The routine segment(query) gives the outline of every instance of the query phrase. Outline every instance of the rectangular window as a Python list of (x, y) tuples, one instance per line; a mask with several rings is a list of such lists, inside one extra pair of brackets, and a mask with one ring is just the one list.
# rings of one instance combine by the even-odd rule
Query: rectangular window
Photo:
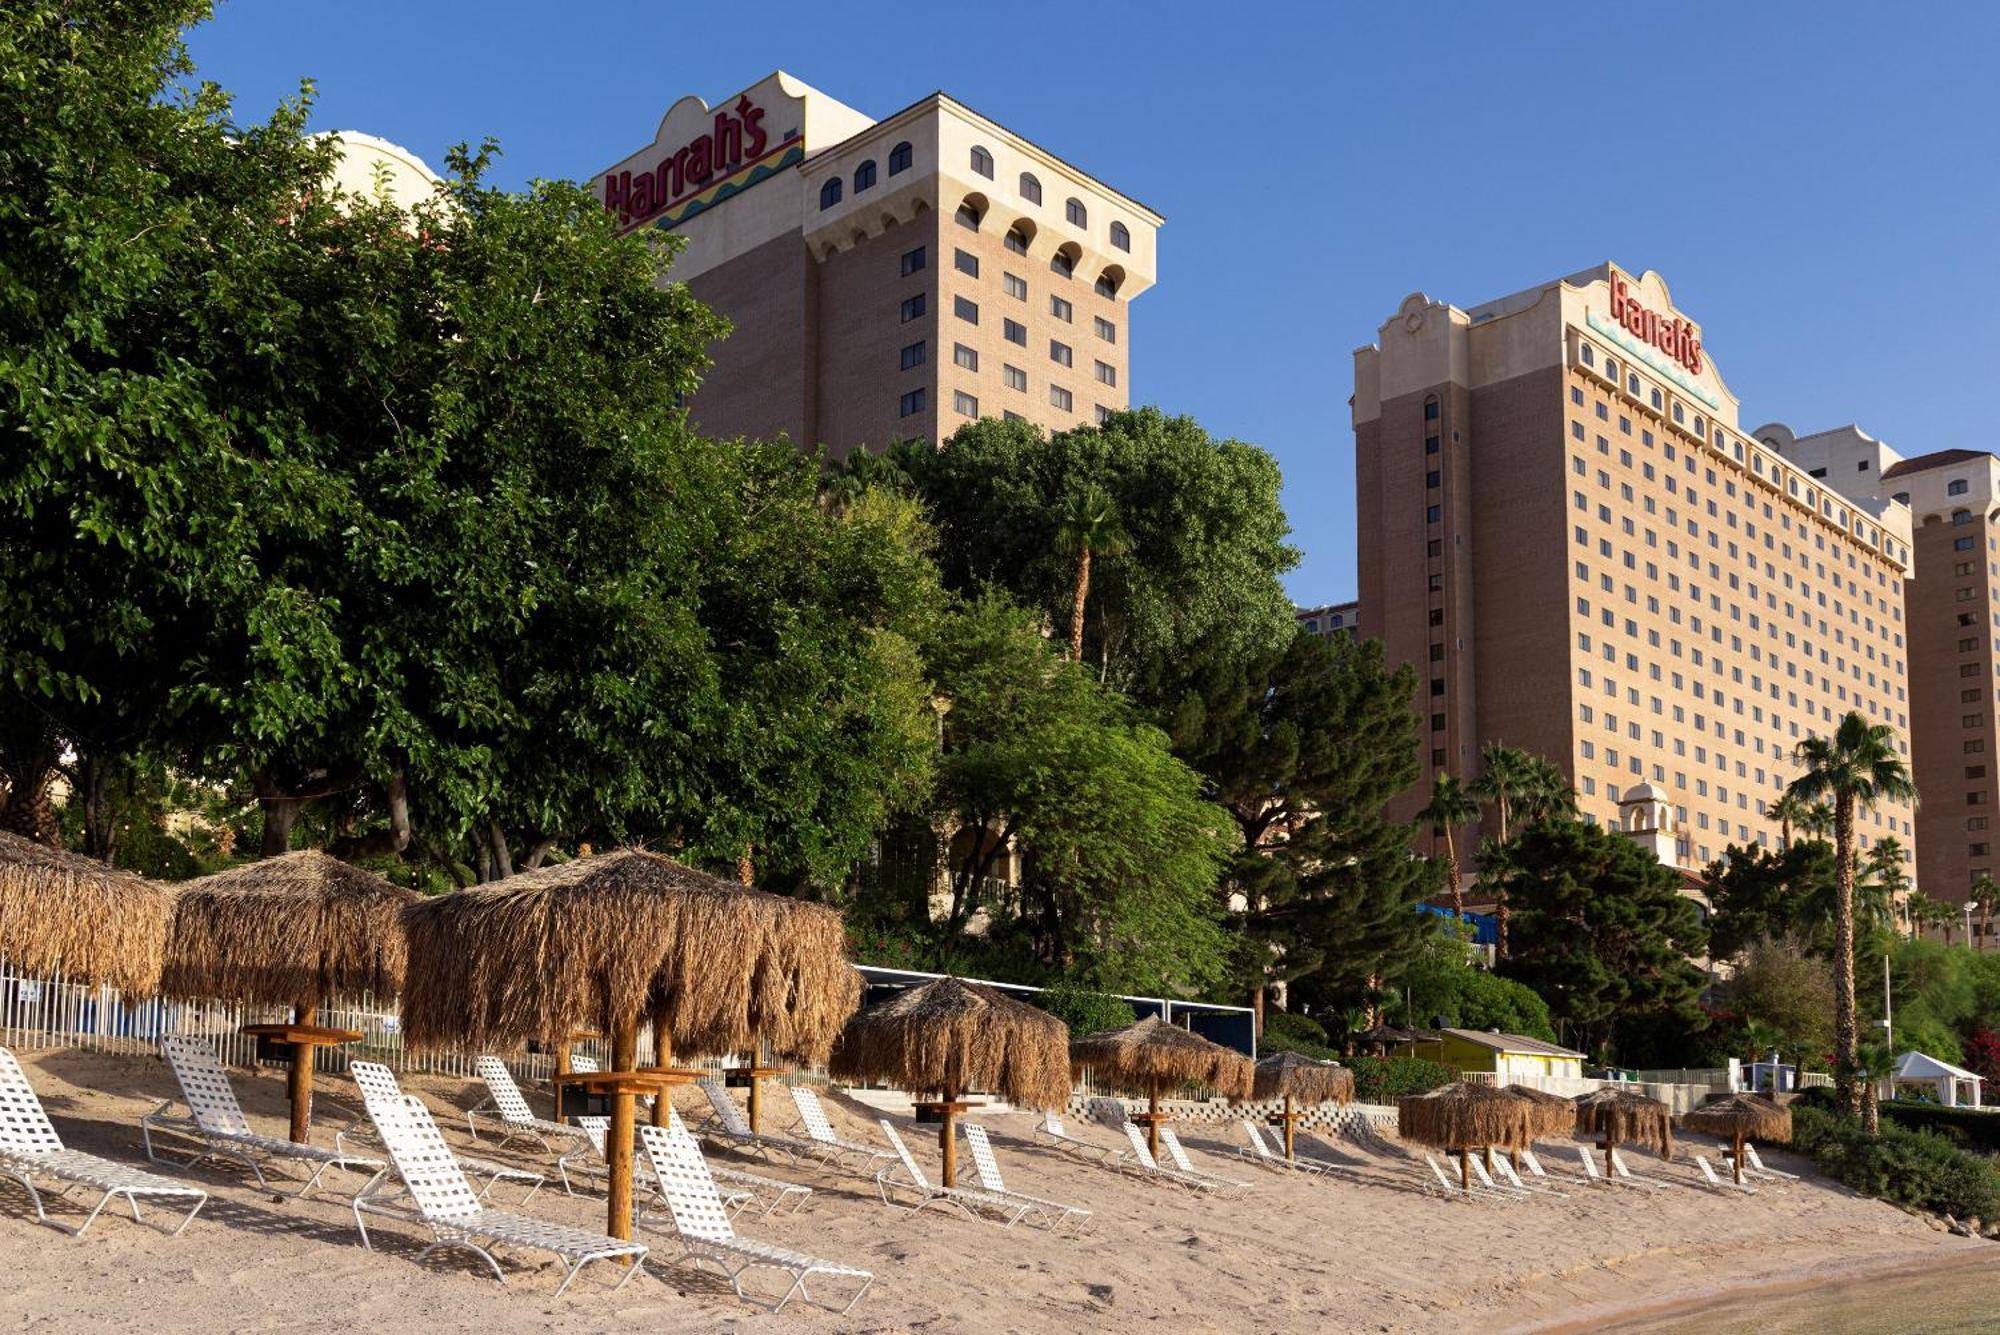
[(921, 246), (901, 254), (900, 270), (901, 276), (907, 276), (922, 270), (926, 267), (926, 249)]
[(1424, 449), (1426, 454), (1435, 454), (1439, 452), (1440, 446), (1440, 437), (1433, 435), (1426, 437)]
[(1441, 521), (1441, 506), (1433, 504), (1426, 507), (1426, 516), (1427, 522), (1434, 523)]
[(1028, 294), (1028, 287), (1025, 279), (1010, 273), (1003, 274), (1006, 295), (1014, 299), (1025, 301)]
[(979, 364), (978, 351), (963, 344), (954, 344), (954, 364), (962, 369), (977, 372)]
[(1070, 367), (1073, 363), (1073, 356), (1071, 348), (1067, 345), (1057, 340), (1050, 340), (1050, 359), (1059, 365)]
[(1100, 404), (1095, 407), (1095, 420), (1098, 425), (1102, 426), (1109, 422), (1113, 415), (1113, 410), (1104, 405)]
[(926, 343), (920, 340), (902, 348), (900, 356), (900, 369), (907, 370), (923, 365), (926, 360)]
[(1095, 334), (1102, 340), (1111, 343), (1117, 343), (1117, 333), (1116, 326), (1110, 321), (1102, 317), (1094, 317)]
[(1003, 380), (1007, 388), (1018, 391), (1026, 391), (1028, 384), (1028, 378), (1025, 371), (1011, 365), (1003, 365)]
[(978, 257), (962, 249), (955, 249), (954, 258), (954, 266), (957, 271), (976, 278), (979, 274), (979, 262)]
[(1064, 411), (1073, 411), (1073, 397), (1070, 391), (1059, 386), (1052, 385), (1050, 391), (1050, 401), (1052, 405)]
[(1426, 485), (1427, 489), (1437, 489), (1441, 484), (1441, 474), (1440, 470), (1429, 470), (1426, 475)]
[(1098, 360), (1095, 364), (1096, 379), (1101, 383), (1115, 387), (1117, 383), (1117, 372), (1115, 367)]
[(901, 322), (907, 323), (922, 317), (926, 310), (925, 294), (919, 293), (902, 301), (900, 308), (900, 314)]
[(1051, 314), (1057, 319), (1067, 323), (1073, 321), (1073, 308), (1071, 302), (1057, 296), (1051, 295)]
[(1023, 347), (1027, 346), (1027, 333), (1024, 325), (1011, 320), (1003, 320), (1003, 336), (1005, 340)]
[(965, 297), (960, 296), (954, 298), (954, 313), (957, 318), (973, 325), (977, 325), (979, 320), (979, 310), (976, 303)]
[(919, 388), (902, 395), (899, 402), (899, 416), (906, 417), (922, 412), (925, 404), (925, 389)]
[(979, 407), (977, 398), (970, 394), (963, 391), (955, 391), (953, 398), (954, 409), (959, 415), (975, 418), (979, 415)]

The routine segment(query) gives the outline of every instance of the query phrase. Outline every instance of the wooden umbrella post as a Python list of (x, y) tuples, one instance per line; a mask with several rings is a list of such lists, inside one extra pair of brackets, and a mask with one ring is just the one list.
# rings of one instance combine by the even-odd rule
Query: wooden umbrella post
[[(607, 1233), (614, 1238), (628, 1242), (632, 1236), (633, 1149), (635, 1113), (635, 1097), (630, 1085), (621, 1083), (613, 1094), (610, 1133), (606, 1148), (608, 1175), (607, 1198)], [(629, 1074), (636, 1066), (636, 1021), (626, 1020), (615, 1025), (612, 1046), (612, 1064), (616, 1072)]]
[(956, 1146), (954, 1122), (957, 1095), (953, 1091), (945, 1090), (940, 1107), (940, 1125), (939, 1138), (941, 1157), (941, 1173), (942, 1185), (947, 1188), (955, 1187), (956, 1159)]
[(1148, 1115), (1148, 1134), (1149, 1152), (1157, 1162), (1159, 1155), (1158, 1130), (1160, 1118), (1159, 1105), (1160, 1082), (1156, 1079), (1151, 1082)]
[(1284, 1099), (1284, 1131), (1285, 1153), (1288, 1162), (1294, 1161), (1294, 1132), (1295, 1116), (1292, 1096), (1287, 1094)]
[(1744, 1136), (1739, 1131), (1733, 1138), (1733, 1171), (1734, 1181), (1740, 1185), (1743, 1179), (1743, 1167), (1745, 1152), (1745, 1143)]
[(564, 1122), (563, 1108), (565, 1091), (564, 1077), (572, 1074), (571, 1042), (566, 1038), (557, 1045), (554, 1057), (553, 1090), (553, 1121)]
[[(290, 1118), (289, 1136), (292, 1143), (309, 1144), (312, 1103), (314, 1046), (308, 1042), (295, 1042), (292, 1046), (292, 1061), (289, 1076)], [(294, 1007), (294, 1023), (299, 1026), (312, 1026), (317, 1024), (317, 1006), (299, 1005)]]
[[(654, 1018), (654, 1067), (658, 1069), (668, 1067), (672, 1056), (671, 1037), (665, 1017), (661, 1015)], [(663, 1087), (655, 1096), (650, 1119), (654, 1127), (665, 1127), (669, 1125), (670, 1102), (667, 1089)]]
[(1469, 1194), (1470, 1188), (1470, 1148), (1462, 1146), (1459, 1153), (1461, 1165), (1461, 1191)]
[(757, 1074), (759, 1068), (753, 1055), (748, 1087), (747, 1102), (749, 1124), (753, 1135), (761, 1133), (761, 1089), (762, 1081)]
[(1604, 1171), (1607, 1178), (1614, 1177), (1614, 1167), (1613, 1154), (1616, 1146), (1608, 1135), (1598, 1146), (1603, 1150), (1605, 1166)]

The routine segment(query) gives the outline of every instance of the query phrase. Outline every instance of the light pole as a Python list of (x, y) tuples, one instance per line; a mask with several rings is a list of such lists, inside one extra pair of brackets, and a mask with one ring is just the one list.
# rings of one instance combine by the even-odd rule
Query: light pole
[(1968, 899), (1962, 906), (1964, 918), (1966, 944), (1969, 949), (1973, 949), (1971, 916), (1973, 911), (1973, 903)]

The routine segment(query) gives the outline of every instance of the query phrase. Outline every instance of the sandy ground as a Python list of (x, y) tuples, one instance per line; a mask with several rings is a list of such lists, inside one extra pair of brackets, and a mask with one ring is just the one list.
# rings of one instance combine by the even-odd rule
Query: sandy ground
[[(1936, 1232), (1923, 1220), (1812, 1179), (1737, 1198), (1690, 1186), (1654, 1191), (1566, 1185), (1567, 1195), (1492, 1206), (1450, 1202), (1420, 1193), (1419, 1164), (1342, 1140), (1301, 1145), (1354, 1165), (1341, 1180), (1294, 1178), (1244, 1164), (1221, 1128), (1191, 1128), (1184, 1138), (1201, 1165), (1256, 1184), (1244, 1199), (1214, 1203), (1028, 1142), (1029, 1116), (988, 1117), (1011, 1188), (1092, 1207), (1097, 1227), (1080, 1242), (968, 1220), (932, 1208), (914, 1216), (884, 1208), (867, 1178), (787, 1165), (763, 1170), (816, 1188), (814, 1202), (797, 1217), (740, 1218), (741, 1233), (875, 1270), (877, 1283), (847, 1319), (795, 1304), (780, 1317), (739, 1302), (715, 1275), (652, 1266), (615, 1294), (606, 1262), (555, 1301), (559, 1269), (517, 1253), (503, 1289), (460, 1252), (414, 1264), (420, 1230), (385, 1220), (374, 1254), (360, 1249), (345, 1198), (359, 1179), (330, 1175), (331, 1187), (306, 1202), (271, 1197), (235, 1168), (203, 1165), (185, 1174), (212, 1194), (209, 1206), (178, 1240), (108, 1211), (81, 1241), (37, 1226), (17, 1184), (0, 1184), (0, 1325), (17, 1329), (198, 1331), (554, 1329), (972, 1331), (1384, 1331), (1590, 1329), (1613, 1313), (1739, 1286), (1885, 1264), (1964, 1263), (2000, 1247)], [(143, 1165), (136, 1117), (175, 1091), (169, 1070), (156, 1059), (55, 1051), (21, 1056), (67, 1145)], [(259, 1129), (283, 1135), (284, 1085), (279, 1074), (234, 1072), (240, 1098)], [(530, 1202), (529, 1214), (601, 1229), (602, 1197), (565, 1198), (558, 1185)], [(828, 1101), (843, 1136), (878, 1141), (871, 1111), (837, 1098)], [(441, 1115), (476, 1100), (471, 1084), (412, 1081)], [(1693, 1168), (1632, 1153), (1634, 1169), (1691, 1184)], [(936, 1168), (935, 1130), (903, 1127), (928, 1171)], [(345, 1080), (321, 1078), (318, 1099), (353, 1102)], [(466, 1147), (462, 1117), (445, 1128), (454, 1146)], [(1088, 1126), (1080, 1134), (1110, 1146), (1114, 1132)], [(1803, 1171), (1800, 1161), (1771, 1154), (1771, 1166)], [(680, 1093), (684, 1113), (702, 1102), (698, 1090)]]

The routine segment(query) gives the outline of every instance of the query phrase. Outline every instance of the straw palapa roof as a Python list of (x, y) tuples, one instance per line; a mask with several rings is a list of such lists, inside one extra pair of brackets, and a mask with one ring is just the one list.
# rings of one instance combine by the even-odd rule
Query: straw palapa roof
[(1398, 1134), (1403, 1138), (1453, 1152), (1490, 1147), (1511, 1150), (1525, 1147), (1533, 1137), (1529, 1103), (1491, 1085), (1459, 1081), (1422, 1095), (1398, 1099)]
[(1058, 1017), (985, 986), (948, 976), (906, 991), (851, 1018), (835, 1047), (829, 1069), (836, 1078), (879, 1080), (918, 1093), (994, 1092), (1017, 1106), (1046, 1109), (1060, 1107), (1070, 1095), (1067, 1027)]
[(406, 954), (401, 914), (421, 896), (318, 850), (304, 850), (252, 862), (180, 885), (160, 988), (168, 996), (193, 999), (218, 998), (257, 1004), (315, 1006), (339, 996), (392, 997), (402, 985)]
[(1792, 1134), (1792, 1114), (1790, 1109), (1758, 1094), (1739, 1092), (1714, 1099), (1682, 1116), (1682, 1124), (1685, 1128), (1729, 1139), (1738, 1136), (1748, 1139), (1782, 1143), (1789, 1142)]
[(1576, 1126), (1576, 1107), (1570, 1099), (1526, 1086), (1511, 1084), (1503, 1087), (1504, 1092), (1529, 1104), (1533, 1139), (1571, 1132)]
[(1314, 1059), (1295, 1052), (1280, 1051), (1260, 1059), (1254, 1066), (1252, 1098), (1259, 1100), (1289, 1098), (1298, 1103), (1315, 1104), (1330, 1102), (1345, 1104), (1353, 1100), (1356, 1081), (1352, 1071), (1333, 1062)]
[(1136, 1094), (1150, 1095), (1155, 1085), (1165, 1088), (1188, 1083), (1204, 1083), (1225, 1097), (1247, 1098), (1253, 1085), (1253, 1064), (1247, 1057), (1152, 1016), (1126, 1027), (1074, 1039), (1070, 1045), (1070, 1061), (1073, 1073), (1087, 1068), (1101, 1081)]
[(1672, 1113), (1667, 1103), (1627, 1090), (1608, 1086), (1577, 1097), (1573, 1102), (1576, 1109), (1576, 1129), (1580, 1132), (1596, 1135), (1613, 1143), (1635, 1143), (1652, 1145), (1663, 1159), (1671, 1161), (1673, 1154)]
[(15, 970), (31, 975), (61, 974), (72, 982), (112, 985), (131, 997), (144, 997), (157, 991), (175, 890), (76, 853), (58, 850), (12, 834), (0, 833), (0, 953)]
[(821, 1061), (859, 999), (860, 978), (845, 958), (845, 928), (834, 909), (743, 888), (644, 850), (629, 849), (582, 858), (424, 901), (406, 911), (410, 964), (402, 1011), (405, 1035), (419, 1049), (453, 1045), (510, 1050), (532, 1040), (559, 1043), (577, 1029), (614, 1029), (650, 1016), (665, 1016), (677, 1056), (747, 1051), (762, 1037), (782, 1058)]

